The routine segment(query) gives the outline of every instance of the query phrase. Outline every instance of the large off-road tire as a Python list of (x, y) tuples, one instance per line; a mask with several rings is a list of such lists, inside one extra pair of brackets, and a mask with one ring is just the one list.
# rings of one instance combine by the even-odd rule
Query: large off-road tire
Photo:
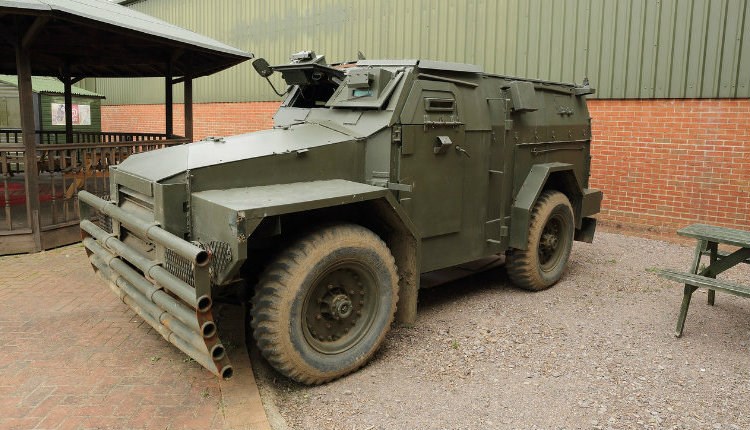
[(551, 287), (560, 279), (566, 267), (571, 250), (575, 230), (572, 207), (567, 197), (562, 193), (555, 191), (545, 191), (540, 196), (535, 205), (531, 216), (527, 246), (526, 250), (513, 249), (508, 253), (506, 266), (508, 275), (513, 284), (521, 288), (534, 291), (538, 291)]
[(272, 262), (261, 277), (252, 302), (250, 324), (259, 349), (271, 365), (282, 374), (303, 384), (321, 384), (351, 373), (365, 364), (381, 344), (394, 318), (398, 296), (398, 280), (394, 258), (385, 243), (370, 230), (354, 224), (342, 224), (322, 228), (297, 241)]

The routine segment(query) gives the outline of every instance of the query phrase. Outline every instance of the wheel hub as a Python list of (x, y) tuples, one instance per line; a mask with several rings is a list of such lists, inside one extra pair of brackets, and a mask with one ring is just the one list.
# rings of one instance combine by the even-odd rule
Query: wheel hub
[(558, 253), (558, 246), (560, 242), (560, 221), (556, 218), (551, 218), (544, 227), (540, 238), (538, 251), (540, 263), (544, 266), (553, 263)]
[(541, 245), (547, 248), (553, 249), (556, 248), (558, 242), (558, 238), (556, 235), (547, 233), (549, 234), (544, 234), (542, 238)]
[(353, 309), (353, 305), (351, 300), (349, 296), (345, 294), (335, 294), (328, 302), (328, 308), (327, 312), (332, 318), (337, 320), (347, 318), (352, 314)]
[(372, 299), (376, 286), (371, 276), (357, 265), (344, 264), (325, 273), (312, 287), (305, 308), (305, 330), (307, 339), (314, 348), (325, 353), (336, 353), (345, 350), (355, 343), (364, 334), (372, 319), (371, 310), (374, 303)]

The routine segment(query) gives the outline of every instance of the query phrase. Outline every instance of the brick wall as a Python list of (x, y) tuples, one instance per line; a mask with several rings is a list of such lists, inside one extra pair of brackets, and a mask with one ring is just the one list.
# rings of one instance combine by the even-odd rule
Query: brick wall
[[(253, 103), (202, 103), (193, 105), (194, 139), (199, 140), (207, 136), (226, 136), (270, 128), (273, 124), (272, 117), (278, 108), (280, 102), (257, 102)], [(114, 132), (144, 132), (165, 133), (165, 105), (116, 105), (114, 106), (102, 106), (102, 130)], [(184, 110), (182, 104), (175, 104), (173, 117), (174, 134), (184, 135)]]
[(591, 100), (589, 106), (592, 118), (593, 150), (591, 185), (604, 190), (605, 198), (601, 219), (616, 225), (670, 232), (693, 221), (747, 229), (750, 225), (750, 99), (665, 99), (660, 100)]
[[(750, 227), (750, 99), (667, 100), (590, 100), (589, 106), (592, 118), (593, 137), (591, 186), (602, 189), (605, 195), (600, 220), (606, 224), (641, 230), (670, 232), (693, 221), (746, 229)], [(279, 106), (278, 102), (252, 103), (210, 103), (194, 105), (195, 138), (237, 134), (271, 127), (271, 116)], [(102, 123), (104, 131), (164, 132), (164, 106), (158, 105), (102, 106)], [(182, 105), (175, 106), (175, 133), (182, 134), (184, 129)]]

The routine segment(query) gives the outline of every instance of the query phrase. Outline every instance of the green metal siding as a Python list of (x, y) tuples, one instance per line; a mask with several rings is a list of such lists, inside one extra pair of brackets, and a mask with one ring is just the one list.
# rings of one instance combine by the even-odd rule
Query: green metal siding
[[(601, 98), (647, 98), (750, 97), (750, 8), (745, 0), (310, 0), (277, 0), (272, 2), (257, 0), (146, 0), (134, 3), (130, 7), (267, 58), (272, 64), (285, 63), (291, 53), (308, 49), (324, 54), (330, 62), (355, 59), (359, 49), (369, 58), (424, 58), (479, 64), (488, 72), (574, 82), (588, 76)], [(218, 74), (197, 80), (194, 86), (195, 102), (227, 102), (277, 100), (263, 79), (256, 76), (249, 62)], [(132, 82), (100, 79), (84, 86), (107, 96), (107, 104), (159, 103), (163, 101), (163, 79), (142, 79)], [(180, 101), (182, 88), (179, 84), (175, 89), (176, 100)]]
[[(51, 103), (60, 103), (64, 104), (64, 96), (59, 96), (47, 94), (40, 94), (40, 101), (41, 129), (47, 131), (65, 131), (65, 125), (52, 125), (52, 120)], [(93, 131), (97, 132), (101, 131), (101, 98), (77, 97), (73, 96), (72, 99), (72, 104), (90, 104), (91, 113), (91, 125), (73, 125), (73, 131)]]

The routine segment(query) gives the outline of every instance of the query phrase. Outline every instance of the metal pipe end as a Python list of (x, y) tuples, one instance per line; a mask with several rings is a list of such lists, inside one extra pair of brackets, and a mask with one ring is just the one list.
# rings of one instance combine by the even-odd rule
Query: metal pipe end
[(205, 295), (203, 295), (197, 299), (197, 310), (200, 312), (206, 312), (210, 310), (212, 306), (212, 300), (209, 296)]
[(226, 351), (225, 347), (221, 344), (216, 344), (211, 348), (210, 352), (211, 356), (214, 361), (218, 361), (224, 358)]
[(230, 365), (226, 365), (228, 366), (224, 366), (220, 371), (220, 374), (222, 378), (226, 379), (230, 379), (233, 375), (233, 367)]
[(216, 324), (212, 321), (207, 321), (202, 324), (200, 328), (201, 334), (204, 338), (208, 338), (212, 337), (216, 334), (217, 330)]
[(210, 259), (210, 254), (207, 250), (202, 250), (196, 254), (195, 258), (195, 262), (197, 266), (202, 267), (208, 264)]

